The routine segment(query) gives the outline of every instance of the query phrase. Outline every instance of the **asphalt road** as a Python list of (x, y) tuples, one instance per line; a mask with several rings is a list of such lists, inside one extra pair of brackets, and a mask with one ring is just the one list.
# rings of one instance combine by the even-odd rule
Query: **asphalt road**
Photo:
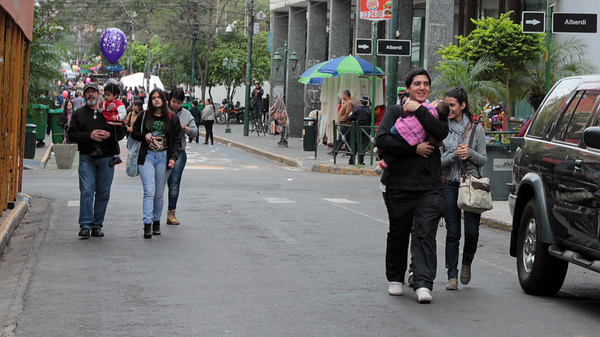
[(387, 231), (386, 214), (376, 177), (333, 175), (306, 172), (273, 162), (221, 145), (210, 147), (195, 144), (188, 147), (188, 161), (177, 211), (181, 226), (163, 226), (162, 235), (149, 240), (142, 238), (142, 190), (140, 178), (126, 177), (123, 165), (118, 165), (105, 224), (106, 237), (78, 240), (78, 184), (76, 170), (30, 170), (25, 172), (23, 191), (34, 196), (34, 204), (0, 263), (0, 305), (4, 336), (187, 336), (597, 336), (600, 317), (600, 278), (596, 274), (571, 265), (562, 291), (555, 297), (534, 297), (523, 294), (517, 280), (514, 259), (508, 256), (509, 233), (482, 226), (472, 283), (453, 292), (445, 290), (446, 275), (443, 263), (444, 227), (438, 230), (438, 272), (431, 305), (419, 305), (407, 286), (403, 297), (388, 296), (384, 270), (385, 239)]

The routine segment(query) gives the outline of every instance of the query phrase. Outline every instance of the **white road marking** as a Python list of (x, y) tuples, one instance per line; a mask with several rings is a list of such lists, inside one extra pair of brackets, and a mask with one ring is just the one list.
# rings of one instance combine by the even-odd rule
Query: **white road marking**
[(360, 202), (358, 202), (343, 198), (322, 198), (323, 200), (336, 204), (357, 204)]
[(282, 204), (283, 203), (295, 203), (297, 202), (284, 198), (264, 198), (264, 200), (270, 203)]
[(259, 169), (259, 167), (254, 165), (242, 165), (242, 167), (250, 169)]
[(68, 201), (67, 206), (68, 207), (79, 207), (80, 205), (80, 201), (78, 200), (71, 200), (73, 201)]

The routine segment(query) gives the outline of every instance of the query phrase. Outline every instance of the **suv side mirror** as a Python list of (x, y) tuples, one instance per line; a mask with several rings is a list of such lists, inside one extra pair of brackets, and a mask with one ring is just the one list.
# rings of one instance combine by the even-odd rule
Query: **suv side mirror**
[(590, 127), (586, 129), (585, 130), (583, 135), (584, 141), (585, 144), (589, 147), (593, 148), (600, 149), (600, 127), (596, 126), (597, 127)]

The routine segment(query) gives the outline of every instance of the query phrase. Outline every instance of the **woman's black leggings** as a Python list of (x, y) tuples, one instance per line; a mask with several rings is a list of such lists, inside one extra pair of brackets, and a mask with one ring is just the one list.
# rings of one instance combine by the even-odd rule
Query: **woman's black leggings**
[(205, 139), (205, 143), (208, 143), (209, 137), (210, 135), (210, 140), (212, 145), (214, 143), (213, 136), (213, 125), (214, 121), (210, 120), (206, 120), (202, 122), (204, 123), (206, 137)]

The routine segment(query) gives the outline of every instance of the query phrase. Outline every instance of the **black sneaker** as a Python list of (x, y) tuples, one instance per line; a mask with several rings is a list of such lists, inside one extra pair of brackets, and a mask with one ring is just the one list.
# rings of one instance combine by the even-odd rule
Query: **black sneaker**
[(91, 232), (91, 236), (94, 237), (104, 237), (104, 235), (103, 231), (99, 228), (93, 228)]
[(86, 228), (82, 228), (79, 233), (78, 236), (82, 239), (88, 239), (90, 236), (90, 229)]
[(122, 161), (120, 158), (121, 157), (113, 157), (112, 161), (107, 165), (110, 167), (112, 167), (123, 162)]

